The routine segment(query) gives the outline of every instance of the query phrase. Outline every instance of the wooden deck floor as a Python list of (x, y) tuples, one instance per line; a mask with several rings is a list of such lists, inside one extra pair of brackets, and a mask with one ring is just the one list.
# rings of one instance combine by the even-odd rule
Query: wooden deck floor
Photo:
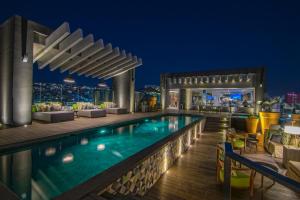
[(86, 129), (120, 122), (125, 121), (132, 120), (144, 117), (148, 117), (159, 114), (157, 113), (136, 113), (134, 114), (112, 115), (107, 115), (106, 117), (96, 118), (82, 118), (84, 117), (77, 118), (73, 121), (64, 122), (48, 124), (41, 123), (37, 122), (33, 122), (32, 125), (28, 125), (26, 128), (24, 127), (7, 128), (7, 129), (0, 130), (0, 150), (10, 147), (18, 145), (18, 146), (23, 144), (42, 140), (46, 140), (52, 137), (57, 137), (57, 136), (71, 132), (78, 131)]
[[(150, 191), (141, 199), (146, 200), (199, 200), (203, 199), (208, 200), (213, 200), (224, 199), (222, 187), (216, 183), (216, 165), (215, 161), (216, 157), (216, 143), (224, 141), (224, 135), (217, 133), (205, 133), (191, 148), (185, 155), (177, 161), (174, 166), (169, 169), (167, 174), (163, 175)], [(251, 199), (248, 191), (234, 190), (232, 192), (232, 200), (261, 199), (267, 200), (276, 199), (284, 199), (293, 200), (300, 199), (300, 195), (298, 195), (286, 188), (276, 183), (272, 188), (264, 191), (259, 189), (260, 187), (260, 175), (257, 175), (255, 181), (255, 196)], [(265, 187), (273, 183), (265, 177)]]

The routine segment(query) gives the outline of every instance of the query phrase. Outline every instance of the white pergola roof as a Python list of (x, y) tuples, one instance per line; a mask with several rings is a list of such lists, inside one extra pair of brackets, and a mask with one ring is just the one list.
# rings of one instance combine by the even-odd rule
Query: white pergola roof
[(102, 39), (95, 41), (92, 33), (84, 37), (82, 29), (78, 29), (71, 33), (69, 24), (65, 22), (48, 36), (46, 38), (44, 44), (34, 43), (33, 62), (37, 62), (40, 70), (49, 65), (51, 71), (59, 69), (61, 73), (68, 71), (71, 74), (77, 73), (79, 76), (84, 75), (87, 77), (103, 79), (108, 79), (115, 76), (142, 65), (142, 59), (129, 53), (124, 50), (122, 50), (118, 47), (114, 47), (109, 43), (105, 45)]

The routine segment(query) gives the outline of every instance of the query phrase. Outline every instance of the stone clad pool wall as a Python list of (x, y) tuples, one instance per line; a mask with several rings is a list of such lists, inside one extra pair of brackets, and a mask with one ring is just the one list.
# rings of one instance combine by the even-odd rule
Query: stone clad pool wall
[(167, 143), (132, 169), (107, 187), (104, 190), (98, 191), (97, 195), (101, 195), (104, 193), (108, 193), (111, 195), (136, 195), (143, 196), (159, 179), (174, 163), (181, 155), (182, 153), (186, 152), (189, 148), (200, 136), (204, 128), (205, 119), (203, 119), (177, 137)]

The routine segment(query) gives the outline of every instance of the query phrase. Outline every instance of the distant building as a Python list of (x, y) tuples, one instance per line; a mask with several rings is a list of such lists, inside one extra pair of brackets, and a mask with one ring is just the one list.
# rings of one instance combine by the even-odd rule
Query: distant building
[(285, 97), (285, 102), (289, 104), (299, 104), (300, 102), (300, 94), (298, 93), (292, 92), (290, 92), (286, 94)]
[(263, 100), (264, 90), (264, 77), (265, 75), (263, 66), (258, 68), (245, 68), (233, 70), (224, 70), (206, 71), (179, 73), (169, 73), (161, 74), (161, 103), (162, 109), (173, 109), (177, 110), (181, 109), (190, 110), (207, 109), (208, 107), (215, 110), (224, 109), (224, 111), (233, 110), (242, 111), (246, 108), (257, 109), (256, 103)]

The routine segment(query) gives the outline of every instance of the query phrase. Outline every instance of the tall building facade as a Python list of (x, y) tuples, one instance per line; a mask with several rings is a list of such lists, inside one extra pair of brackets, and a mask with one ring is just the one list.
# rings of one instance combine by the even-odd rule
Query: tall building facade
[(300, 102), (300, 93), (292, 92), (290, 92), (286, 94), (285, 97), (285, 102), (289, 104), (297, 104), (295, 103), (299, 104)]

